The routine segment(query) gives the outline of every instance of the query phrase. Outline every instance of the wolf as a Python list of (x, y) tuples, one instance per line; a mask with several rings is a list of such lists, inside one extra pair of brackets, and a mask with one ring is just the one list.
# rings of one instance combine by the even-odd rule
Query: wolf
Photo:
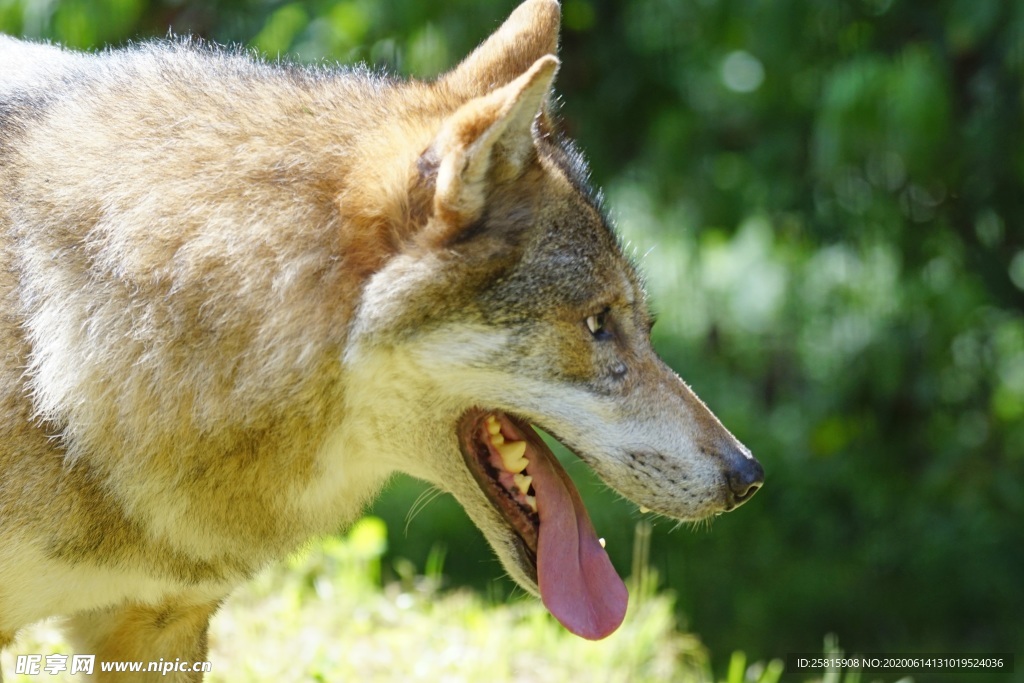
[[(574, 634), (599, 640), (620, 626), (629, 596), (597, 537), (577, 490), (533, 426), (561, 441), (622, 496), (666, 517), (695, 521), (736, 508), (763, 485), (763, 467), (651, 348), (648, 302), (637, 267), (621, 248), (576, 147), (561, 134), (551, 105), (561, 10), (556, 0), (526, 0), (496, 32), (451, 71), (431, 82), (395, 79), (368, 70), (266, 63), (245, 52), (175, 38), (92, 55), (0, 37), (0, 582), (0, 648), (11, 643), (19, 627), (63, 614), (75, 649), (103, 660), (204, 660), (209, 619), (232, 589), (309, 540), (351, 523), (395, 471), (409, 473), (455, 496), (482, 532), (509, 574)], [(200, 681), (201, 674), (176, 672), (159, 680)]]

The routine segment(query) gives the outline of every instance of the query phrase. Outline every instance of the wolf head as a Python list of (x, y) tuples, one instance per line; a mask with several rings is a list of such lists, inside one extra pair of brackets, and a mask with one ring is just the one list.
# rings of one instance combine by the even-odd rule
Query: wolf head
[(528, 0), (476, 51), (433, 86), (451, 103), (430, 143), (419, 156), (408, 193), (409, 215), (420, 217), (413, 237), (368, 280), (346, 355), (349, 413), (361, 425), (358, 438), (392, 466), (452, 492), (487, 538), (508, 571), (525, 589), (539, 594), (555, 616), (574, 633), (600, 639), (616, 629), (625, 615), (626, 591), (598, 541), (574, 485), (530, 425), (536, 425), (561, 441), (622, 496), (667, 517), (693, 521), (733, 509), (750, 498), (763, 482), (763, 468), (652, 349), (649, 334), (652, 322), (641, 279), (609, 226), (579, 154), (555, 130), (548, 107), (555, 72), (559, 9), (555, 0)]

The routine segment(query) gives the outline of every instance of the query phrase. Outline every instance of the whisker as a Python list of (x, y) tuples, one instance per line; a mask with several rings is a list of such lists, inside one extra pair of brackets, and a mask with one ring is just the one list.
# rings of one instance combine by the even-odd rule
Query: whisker
[(439, 496), (445, 492), (439, 488), (433, 485), (419, 494), (409, 509), (406, 515), (406, 522), (404, 530), (405, 535), (408, 536), (409, 532), (409, 527), (413, 518), (421, 512), (432, 502)]

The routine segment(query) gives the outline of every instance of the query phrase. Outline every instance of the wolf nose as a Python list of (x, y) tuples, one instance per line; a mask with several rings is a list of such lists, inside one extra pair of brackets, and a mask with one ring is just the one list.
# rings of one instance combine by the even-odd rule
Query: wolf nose
[(760, 463), (744, 447), (734, 448), (727, 448), (725, 457), (727, 462), (726, 480), (728, 484), (727, 499), (730, 510), (737, 507), (751, 498), (764, 482), (764, 470)]

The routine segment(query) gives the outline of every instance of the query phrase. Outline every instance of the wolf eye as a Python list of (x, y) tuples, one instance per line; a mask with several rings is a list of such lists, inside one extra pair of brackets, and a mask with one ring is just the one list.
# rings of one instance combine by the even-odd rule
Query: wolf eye
[(607, 308), (597, 314), (587, 317), (586, 322), (587, 328), (595, 339), (602, 340), (606, 339), (610, 337), (610, 333), (606, 327), (607, 317), (610, 309)]

